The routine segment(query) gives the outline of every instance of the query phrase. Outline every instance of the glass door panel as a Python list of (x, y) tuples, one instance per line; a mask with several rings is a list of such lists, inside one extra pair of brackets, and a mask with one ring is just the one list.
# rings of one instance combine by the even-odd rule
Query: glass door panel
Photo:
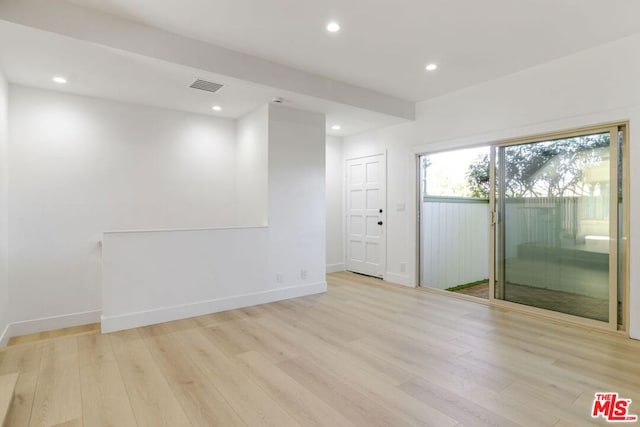
[(611, 132), (523, 144), (497, 147), (495, 157), (495, 209), (497, 213), (495, 264), (495, 298), (605, 322), (609, 322), (611, 315), (612, 286), (617, 289), (618, 260), (610, 254), (612, 238), (617, 241), (618, 199), (618, 181), (612, 179), (618, 169), (618, 134), (616, 130), (614, 139), (615, 151), (611, 149)]

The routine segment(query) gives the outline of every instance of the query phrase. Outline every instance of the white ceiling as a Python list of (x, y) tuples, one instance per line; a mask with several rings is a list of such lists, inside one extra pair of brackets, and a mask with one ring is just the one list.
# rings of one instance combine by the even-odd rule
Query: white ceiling
[[(289, 66), (413, 101), (423, 100), (485, 81), (629, 35), (640, 31), (640, 0), (323, 0), (191, 0), (169, 1), (147, 0), (68, 0), (74, 3), (160, 28), (172, 32), (257, 56)], [(324, 28), (330, 18), (340, 22), (343, 30), (336, 34), (328, 34)], [(424, 68), (428, 62), (437, 62), (440, 67), (435, 73), (425, 73)]]
[[(327, 115), (327, 133), (340, 136), (350, 135), (381, 126), (387, 126), (403, 122), (399, 118), (243, 81), (150, 58), (7, 22), (0, 20), (0, 67), (12, 83), (28, 86), (191, 112), (229, 118), (238, 118), (278, 96), (285, 99), (285, 105), (307, 110), (321, 112)], [(188, 87), (197, 77), (226, 85), (216, 95)], [(57, 85), (50, 80), (56, 75), (66, 76), (69, 81), (67, 85)], [(223, 106), (222, 112), (213, 112), (212, 105)], [(330, 130), (333, 124), (340, 124), (342, 129), (338, 131)]]

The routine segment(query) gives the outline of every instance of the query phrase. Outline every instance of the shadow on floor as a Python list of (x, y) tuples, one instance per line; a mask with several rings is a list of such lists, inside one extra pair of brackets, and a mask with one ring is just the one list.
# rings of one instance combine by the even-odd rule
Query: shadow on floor
[[(608, 300), (602, 299), (571, 293), (529, 286), (513, 284), (507, 284), (505, 290), (507, 302), (508, 301), (578, 316), (608, 322)], [(485, 299), (489, 299), (489, 283), (487, 282), (456, 291), (457, 293)]]

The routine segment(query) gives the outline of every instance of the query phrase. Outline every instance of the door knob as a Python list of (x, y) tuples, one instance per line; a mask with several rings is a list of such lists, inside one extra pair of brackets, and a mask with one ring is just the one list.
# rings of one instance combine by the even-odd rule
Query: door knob
[(383, 221), (378, 221), (378, 225), (383, 225)]

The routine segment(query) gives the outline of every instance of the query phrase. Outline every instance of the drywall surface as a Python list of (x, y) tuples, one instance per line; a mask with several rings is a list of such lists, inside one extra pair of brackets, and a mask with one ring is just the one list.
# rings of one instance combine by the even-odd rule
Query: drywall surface
[(257, 140), (268, 139), (268, 187), (269, 225), (265, 227), (240, 227), (227, 229), (139, 232), (111, 232), (104, 235), (103, 261), (103, 305), (102, 328), (106, 332), (321, 292), (326, 291), (325, 272), (325, 124), (323, 115), (272, 105), (252, 113), (253, 128), (267, 135), (257, 135)]
[[(98, 243), (106, 230), (158, 229), (235, 226), (237, 196), (235, 185), (236, 167), (236, 121), (10, 85), (10, 150), (12, 155), (9, 171), (10, 222), (10, 321), (19, 323), (41, 319), (33, 329), (61, 327), (98, 319), (101, 306), (101, 249)], [(19, 332), (31, 332), (28, 324), (21, 324)]]
[(4, 345), (8, 338), (7, 329), (9, 322), (9, 305), (8, 300), (9, 296), (8, 273), (8, 183), (8, 102), (9, 93), (7, 80), (0, 69), (0, 346)]
[(326, 143), (326, 204), (327, 226), (327, 271), (330, 272), (344, 271), (344, 240), (343, 219), (344, 215), (343, 206), (344, 193), (343, 186), (344, 181), (342, 149), (342, 138), (334, 136), (327, 136)]
[(313, 282), (325, 282), (326, 250), (325, 172), (325, 118), (323, 114), (311, 113), (271, 104), (269, 110), (269, 222), (270, 238), (273, 245), (270, 251), (271, 258), (270, 265), (277, 272), (282, 272), (285, 281), (300, 282), (301, 268), (307, 271), (307, 280)]
[(268, 113), (268, 107), (265, 105), (239, 119), (237, 125), (236, 177), (237, 213), (234, 224), (240, 226), (268, 225), (268, 122), (265, 118)]
[[(416, 154), (491, 142), (548, 132), (617, 121), (630, 121), (631, 201), (630, 263), (631, 267), (630, 332), (632, 337), (640, 338), (640, 240), (640, 225), (633, 220), (640, 217), (640, 199), (633, 196), (639, 191), (640, 171), (635, 165), (640, 164), (640, 140), (634, 129), (640, 125), (640, 86), (637, 81), (640, 70), (640, 34), (557, 60), (505, 77), (418, 104), (416, 122), (382, 129), (350, 137), (344, 139), (343, 150), (345, 159), (387, 151), (388, 161), (388, 208), (387, 279), (401, 283), (405, 280), (412, 284), (417, 284), (416, 211)], [(400, 270), (400, 262), (409, 263), (408, 273), (404, 278)], [(396, 209), (405, 206), (405, 210)]]

